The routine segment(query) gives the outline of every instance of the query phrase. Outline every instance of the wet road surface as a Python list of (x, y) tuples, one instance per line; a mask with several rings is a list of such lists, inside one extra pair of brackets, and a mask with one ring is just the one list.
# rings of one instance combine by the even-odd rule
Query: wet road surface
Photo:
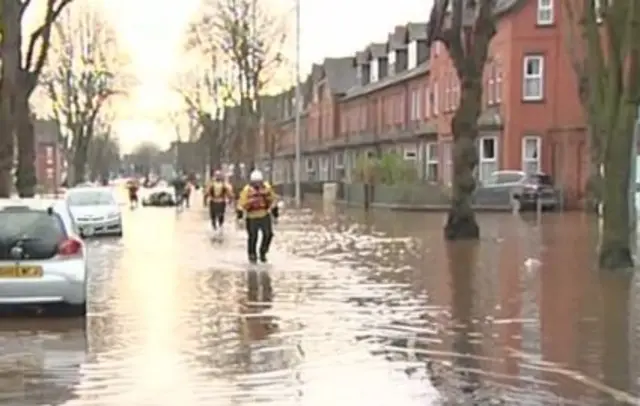
[(447, 245), (441, 239), (441, 214), (372, 213), (317, 207), (313, 211), (291, 212), (281, 222), (269, 266), (256, 269), (246, 265), (242, 232), (229, 225), (223, 245), (211, 242), (204, 211), (194, 208), (177, 216), (173, 210), (145, 208), (126, 213), (124, 239), (90, 241), (92, 267), (90, 313), (86, 321), (49, 318), (0, 320), (0, 405), (260, 405), (427, 405), (431, 404), (580, 405), (638, 404), (640, 285), (633, 274), (595, 273), (591, 266), (595, 248), (589, 243), (589, 221), (579, 215), (549, 215), (540, 223), (507, 215), (484, 215), (482, 243)]

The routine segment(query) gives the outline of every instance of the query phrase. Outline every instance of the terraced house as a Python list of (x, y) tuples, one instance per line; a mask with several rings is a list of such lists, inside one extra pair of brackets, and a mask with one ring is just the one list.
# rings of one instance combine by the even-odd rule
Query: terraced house
[[(409, 23), (395, 28), (385, 43), (372, 43), (353, 55), (338, 59), (326, 59), (322, 64), (314, 65), (305, 85), (304, 126), (302, 144), (303, 180), (324, 181), (351, 181), (357, 157), (394, 150), (416, 165), (423, 181), (449, 183), (452, 175), (452, 143), (450, 119), (457, 106), (460, 90), (457, 78), (445, 48), (437, 42), (428, 50), (426, 42), (427, 23)], [(569, 204), (576, 204), (582, 199), (588, 171), (588, 153), (584, 119), (577, 96), (576, 81), (571, 66), (564, 36), (566, 20), (561, 0), (497, 0), (498, 32), (491, 44), (489, 60), (484, 73), (484, 109), (479, 121), (481, 133), (478, 142), (479, 159), (478, 176), (481, 181), (497, 169), (517, 169), (549, 172), (564, 190)], [(290, 182), (293, 178), (293, 133), (288, 133), (276, 152), (275, 182)]]

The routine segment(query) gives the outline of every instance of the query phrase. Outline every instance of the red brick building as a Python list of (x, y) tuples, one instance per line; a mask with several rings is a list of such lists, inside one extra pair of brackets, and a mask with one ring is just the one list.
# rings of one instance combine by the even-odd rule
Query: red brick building
[(59, 186), (66, 171), (66, 162), (64, 158), (62, 149), (59, 143), (59, 126), (57, 121), (53, 120), (48, 120), (36, 119), (34, 122), (34, 128), (36, 144), (36, 176), (39, 186), (43, 192), (54, 192)]
[[(305, 135), (303, 139), (303, 180), (348, 180), (358, 156), (376, 151), (398, 151), (406, 159), (415, 162), (423, 179), (448, 184), (451, 179), (451, 115), (457, 106), (460, 90), (454, 69), (443, 45), (438, 43), (426, 49), (426, 23), (411, 23), (395, 28), (385, 43), (372, 43), (349, 57), (325, 60), (323, 64), (314, 66), (305, 86)], [(583, 197), (588, 168), (588, 154), (584, 120), (577, 96), (576, 81), (565, 49), (563, 8), (560, 0), (499, 0), (496, 11), (499, 15), (498, 32), (491, 44), (489, 61), (485, 69), (484, 110), (479, 120), (481, 133), (478, 142), (479, 162), (478, 175), (481, 180), (497, 169), (519, 169), (549, 172), (564, 190), (569, 203), (578, 203)], [(292, 132), (282, 144), (280, 166), (292, 168)]]

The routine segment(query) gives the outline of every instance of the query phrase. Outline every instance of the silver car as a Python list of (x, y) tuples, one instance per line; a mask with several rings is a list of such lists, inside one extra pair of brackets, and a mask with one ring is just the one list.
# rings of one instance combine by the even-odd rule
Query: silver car
[(15, 305), (33, 305), (64, 304), (73, 315), (84, 315), (86, 311), (86, 285), (88, 270), (86, 248), (71, 215), (70, 211), (64, 200), (31, 199), (0, 199), (0, 306)]
[(475, 194), (475, 201), (478, 203), (502, 205), (508, 206), (512, 200), (518, 201), (521, 209), (535, 209), (539, 200), (543, 209), (554, 209), (560, 206), (560, 194), (549, 175), (542, 173), (528, 173), (523, 171), (511, 170), (503, 170), (494, 172), (484, 181), (477, 188)]
[(84, 237), (106, 235), (110, 235), (119, 237), (123, 235), (123, 229), (121, 208), (112, 189), (107, 187), (84, 187), (69, 189), (65, 195), (65, 199), (80, 230)]

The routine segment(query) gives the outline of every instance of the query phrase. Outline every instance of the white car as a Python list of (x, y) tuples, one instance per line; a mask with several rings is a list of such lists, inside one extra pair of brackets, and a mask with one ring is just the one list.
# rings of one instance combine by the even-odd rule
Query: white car
[(112, 189), (107, 187), (84, 187), (69, 189), (66, 194), (65, 199), (70, 209), (74, 219), (84, 237), (109, 235), (121, 237), (123, 233), (122, 215), (120, 206)]
[(41, 306), (61, 304), (70, 311), (70, 315), (86, 315), (86, 285), (88, 270), (86, 248), (72, 217), (69, 208), (64, 200), (33, 199), (0, 199), (0, 306)]

